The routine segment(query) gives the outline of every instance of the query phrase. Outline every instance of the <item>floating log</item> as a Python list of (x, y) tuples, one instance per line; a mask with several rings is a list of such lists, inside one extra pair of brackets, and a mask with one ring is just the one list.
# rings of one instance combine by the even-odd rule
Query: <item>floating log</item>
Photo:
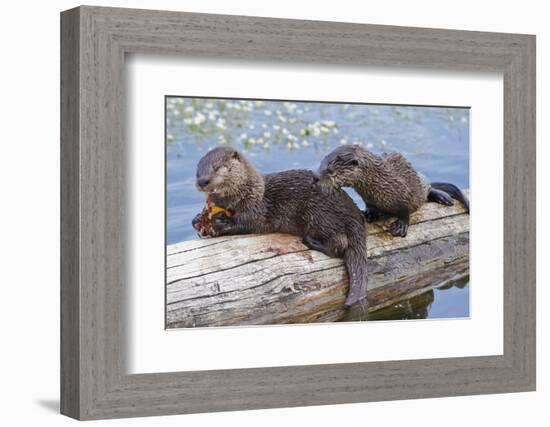
[[(231, 236), (187, 241), (167, 246), (166, 314), (167, 328), (324, 322), (367, 317), (364, 306), (354, 306), (352, 316), (344, 304), (349, 285), (346, 270), (341, 259), (332, 258), (304, 246), (298, 237), (277, 233), (272, 234)], [(469, 216), (458, 202), (450, 207), (428, 203), (411, 217), (411, 224), (405, 238), (391, 236), (385, 229), (393, 219), (367, 225), (368, 267), (368, 313), (454, 281), (469, 275)]]

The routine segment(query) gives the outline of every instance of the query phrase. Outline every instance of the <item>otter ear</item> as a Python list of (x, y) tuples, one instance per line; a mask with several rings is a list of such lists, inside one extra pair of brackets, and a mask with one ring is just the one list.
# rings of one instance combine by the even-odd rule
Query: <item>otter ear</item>
[(236, 151), (235, 150), (232, 154), (231, 158), (240, 161), (240, 156), (238, 152)]
[(357, 159), (354, 158), (350, 160), (349, 165), (352, 166), (358, 166), (359, 163)]

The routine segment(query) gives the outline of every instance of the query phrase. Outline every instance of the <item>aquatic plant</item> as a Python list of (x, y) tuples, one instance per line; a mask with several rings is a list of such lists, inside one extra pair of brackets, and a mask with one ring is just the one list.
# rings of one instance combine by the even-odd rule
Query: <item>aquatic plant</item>
[(427, 151), (429, 142), (423, 133), (423, 124), (427, 117), (431, 121), (438, 117), (445, 129), (456, 129), (459, 137), (468, 123), (468, 109), (372, 105), (360, 104), (323, 103), (304, 102), (169, 97), (166, 100), (167, 143), (206, 145), (210, 147), (220, 144), (236, 144), (246, 152), (253, 153), (258, 150), (269, 150), (275, 147), (291, 150), (296, 150), (313, 147), (317, 151), (325, 151), (331, 146), (339, 144), (359, 144), (375, 150), (393, 149), (395, 139), (407, 134), (411, 137), (412, 154)]

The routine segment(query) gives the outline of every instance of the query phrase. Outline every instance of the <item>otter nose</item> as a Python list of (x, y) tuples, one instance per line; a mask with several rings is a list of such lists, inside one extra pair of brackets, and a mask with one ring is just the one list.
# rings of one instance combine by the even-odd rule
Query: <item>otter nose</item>
[(210, 180), (208, 178), (200, 177), (202, 178), (198, 178), (197, 183), (199, 187), (203, 188), (209, 184)]

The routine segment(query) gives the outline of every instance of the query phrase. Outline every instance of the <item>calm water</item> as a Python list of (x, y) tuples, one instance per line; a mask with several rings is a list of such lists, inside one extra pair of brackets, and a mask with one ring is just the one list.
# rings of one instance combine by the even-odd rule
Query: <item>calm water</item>
[(469, 317), (469, 283), (467, 279), (429, 291), (409, 299), (369, 314), (368, 320), (395, 320), (437, 318), (448, 318)]
[[(167, 244), (198, 238), (190, 222), (203, 207), (206, 196), (195, 189), (194, 182), (196, 163), (209, 149), (224, 144), (233, 146), (245, 154), (261, 172), (266, 173), (295, 168), (316, 169), (325, 155), (340, 144), (360, 144), (376, 153), (393, 150), (401, 152), (421, 172), (430, 180), (451, 182), (463, 188), (469, 188), (469, 110), (464, 108), (418, 107), (378, 105), (206, 99), (167, 97), (166, 104)], [(468, 285), (441, 291), (433, 291), (434, 298), (425, 317), (459, 317), (468, 315)], [(360, 207), (364, 207), (362, 200), (350, 190), (351, 195)]]

